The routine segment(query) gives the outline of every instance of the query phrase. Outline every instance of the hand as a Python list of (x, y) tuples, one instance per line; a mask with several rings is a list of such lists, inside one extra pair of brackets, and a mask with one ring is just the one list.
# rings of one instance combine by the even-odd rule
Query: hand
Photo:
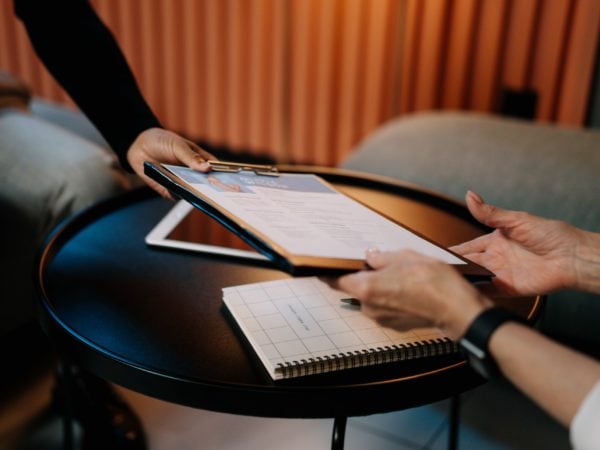
[(436, 326), (454, 340), (460, 339), (472, 321), (483, 309), (491, 305), (490, 301), (481, 294), (454, 269), (449, 265), (411, 251), (394, 252), (368, 252), (366, 261), (374, 270), (358, 272), (339, 278), (337, 287), (361, 301), (361, 310), (382, 325), (400, 330), (426, 326)]
[(209, 171), (210, 167), (206, 160), (211, 159), (216, 159), (213, 155), (205, 151), (192, 142), (172, 132), (158, 128), (151, 128), (140, 133), (128, 150), (127, 159), (134, 171), (151, 187), (163, 197), (173, 199), (168, 190), (145, 175), (143, 165), (144, 161), (155, 163), (164, 163), (185, 165), (193, 169), (203, 172)]
[(558, 289), (576, 286), (577, 278), (575, 259), (577, 248), (585, 239), (585, 232), (564, 222), (542, 218), (522, 212), (504, 210), (485, 203), (477, 194), (469, 191), (466, 196), (467, 206), (474, 217), (486, 225), (497, 229), (493, 232), (452, 248), (457, 253), (485, 267), (495, 273), (494, 284), (508, 293), (518, 295), (527, 295), (551, 292)]

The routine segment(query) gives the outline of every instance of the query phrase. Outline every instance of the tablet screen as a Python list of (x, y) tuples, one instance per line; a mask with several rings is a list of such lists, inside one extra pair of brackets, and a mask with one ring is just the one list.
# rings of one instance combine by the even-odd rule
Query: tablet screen
[(153, 246), (181, 249), (248, 259), (267, 260), (264, 256), (258, 253), (249, 245), (218, 222), (195, 208), (185, 201), (179, 201), (152, 230), (146, 237), (146, 243)]

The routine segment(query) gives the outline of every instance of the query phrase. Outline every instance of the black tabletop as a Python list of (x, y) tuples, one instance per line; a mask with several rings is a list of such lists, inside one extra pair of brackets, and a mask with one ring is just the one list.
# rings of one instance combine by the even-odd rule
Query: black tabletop
[[(152, 248), (145, 244), (144, 237), (174, 204), (157, 197), (148, 189), (139, 189), (91, 208), (60, 227), (49, 240), (39, 259), (37, 279), (41, 321), (60, 349), (91, 372), (136, 391), (172, 402), (223, 412), (274, 417), (332, 417), (371, 414), (406, 408), (436, 401), (472, 388), (483, 381), (457, 356), (435, 357), (389, 365), (274, 382), (265, 372), (223, 311), (221, 289), (226, 286), (282, 278), (290, 276), (263, 264), (189, 252)], [(387, 179), (330, 169), (311, 168), (342, 190), (446, 246), (469, 239), (486, 231), (471, 218), (463, 205), (424, 190)], [(539, 298), (503, 300), (530, 318), (539, 308)], [(307, 168), (286, 168), (301, 172)]]

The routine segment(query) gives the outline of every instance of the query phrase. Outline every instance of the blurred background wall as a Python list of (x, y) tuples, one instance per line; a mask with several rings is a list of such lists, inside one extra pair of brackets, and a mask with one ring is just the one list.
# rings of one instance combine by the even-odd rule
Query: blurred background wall
[[(381, 123), (393, 117), (416, 111), (436, 109), (455, 109), (502, 113), (569, 126), (585, 126), (599, 114), (589, 109), (595, 94), (596, 58), (600, 19), (600, 0), (95, 0), (91, 1), (120, 42), (147, 99), (165, 126), (214, 146), (268, 156), (280, 161), (333, 165), (340, 161), (353, 145)], [(36, 59), (21, 24), (15, 18), (11, 0), (0, 0), (0, 67), (24, 78), (38, 95), (69, 104), (69, 100)]]

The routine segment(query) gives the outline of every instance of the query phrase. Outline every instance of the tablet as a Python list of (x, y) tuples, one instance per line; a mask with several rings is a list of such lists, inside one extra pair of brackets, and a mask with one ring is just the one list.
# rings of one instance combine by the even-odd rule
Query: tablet
[(228, 230), (222, 225), (184, 200), (180, 200), (150, 232), (145, 238), (145, 242), (150, 246), (163, 247), (245, 259), (268, 261), (266, 257), (260, 254), (236, 235)]

